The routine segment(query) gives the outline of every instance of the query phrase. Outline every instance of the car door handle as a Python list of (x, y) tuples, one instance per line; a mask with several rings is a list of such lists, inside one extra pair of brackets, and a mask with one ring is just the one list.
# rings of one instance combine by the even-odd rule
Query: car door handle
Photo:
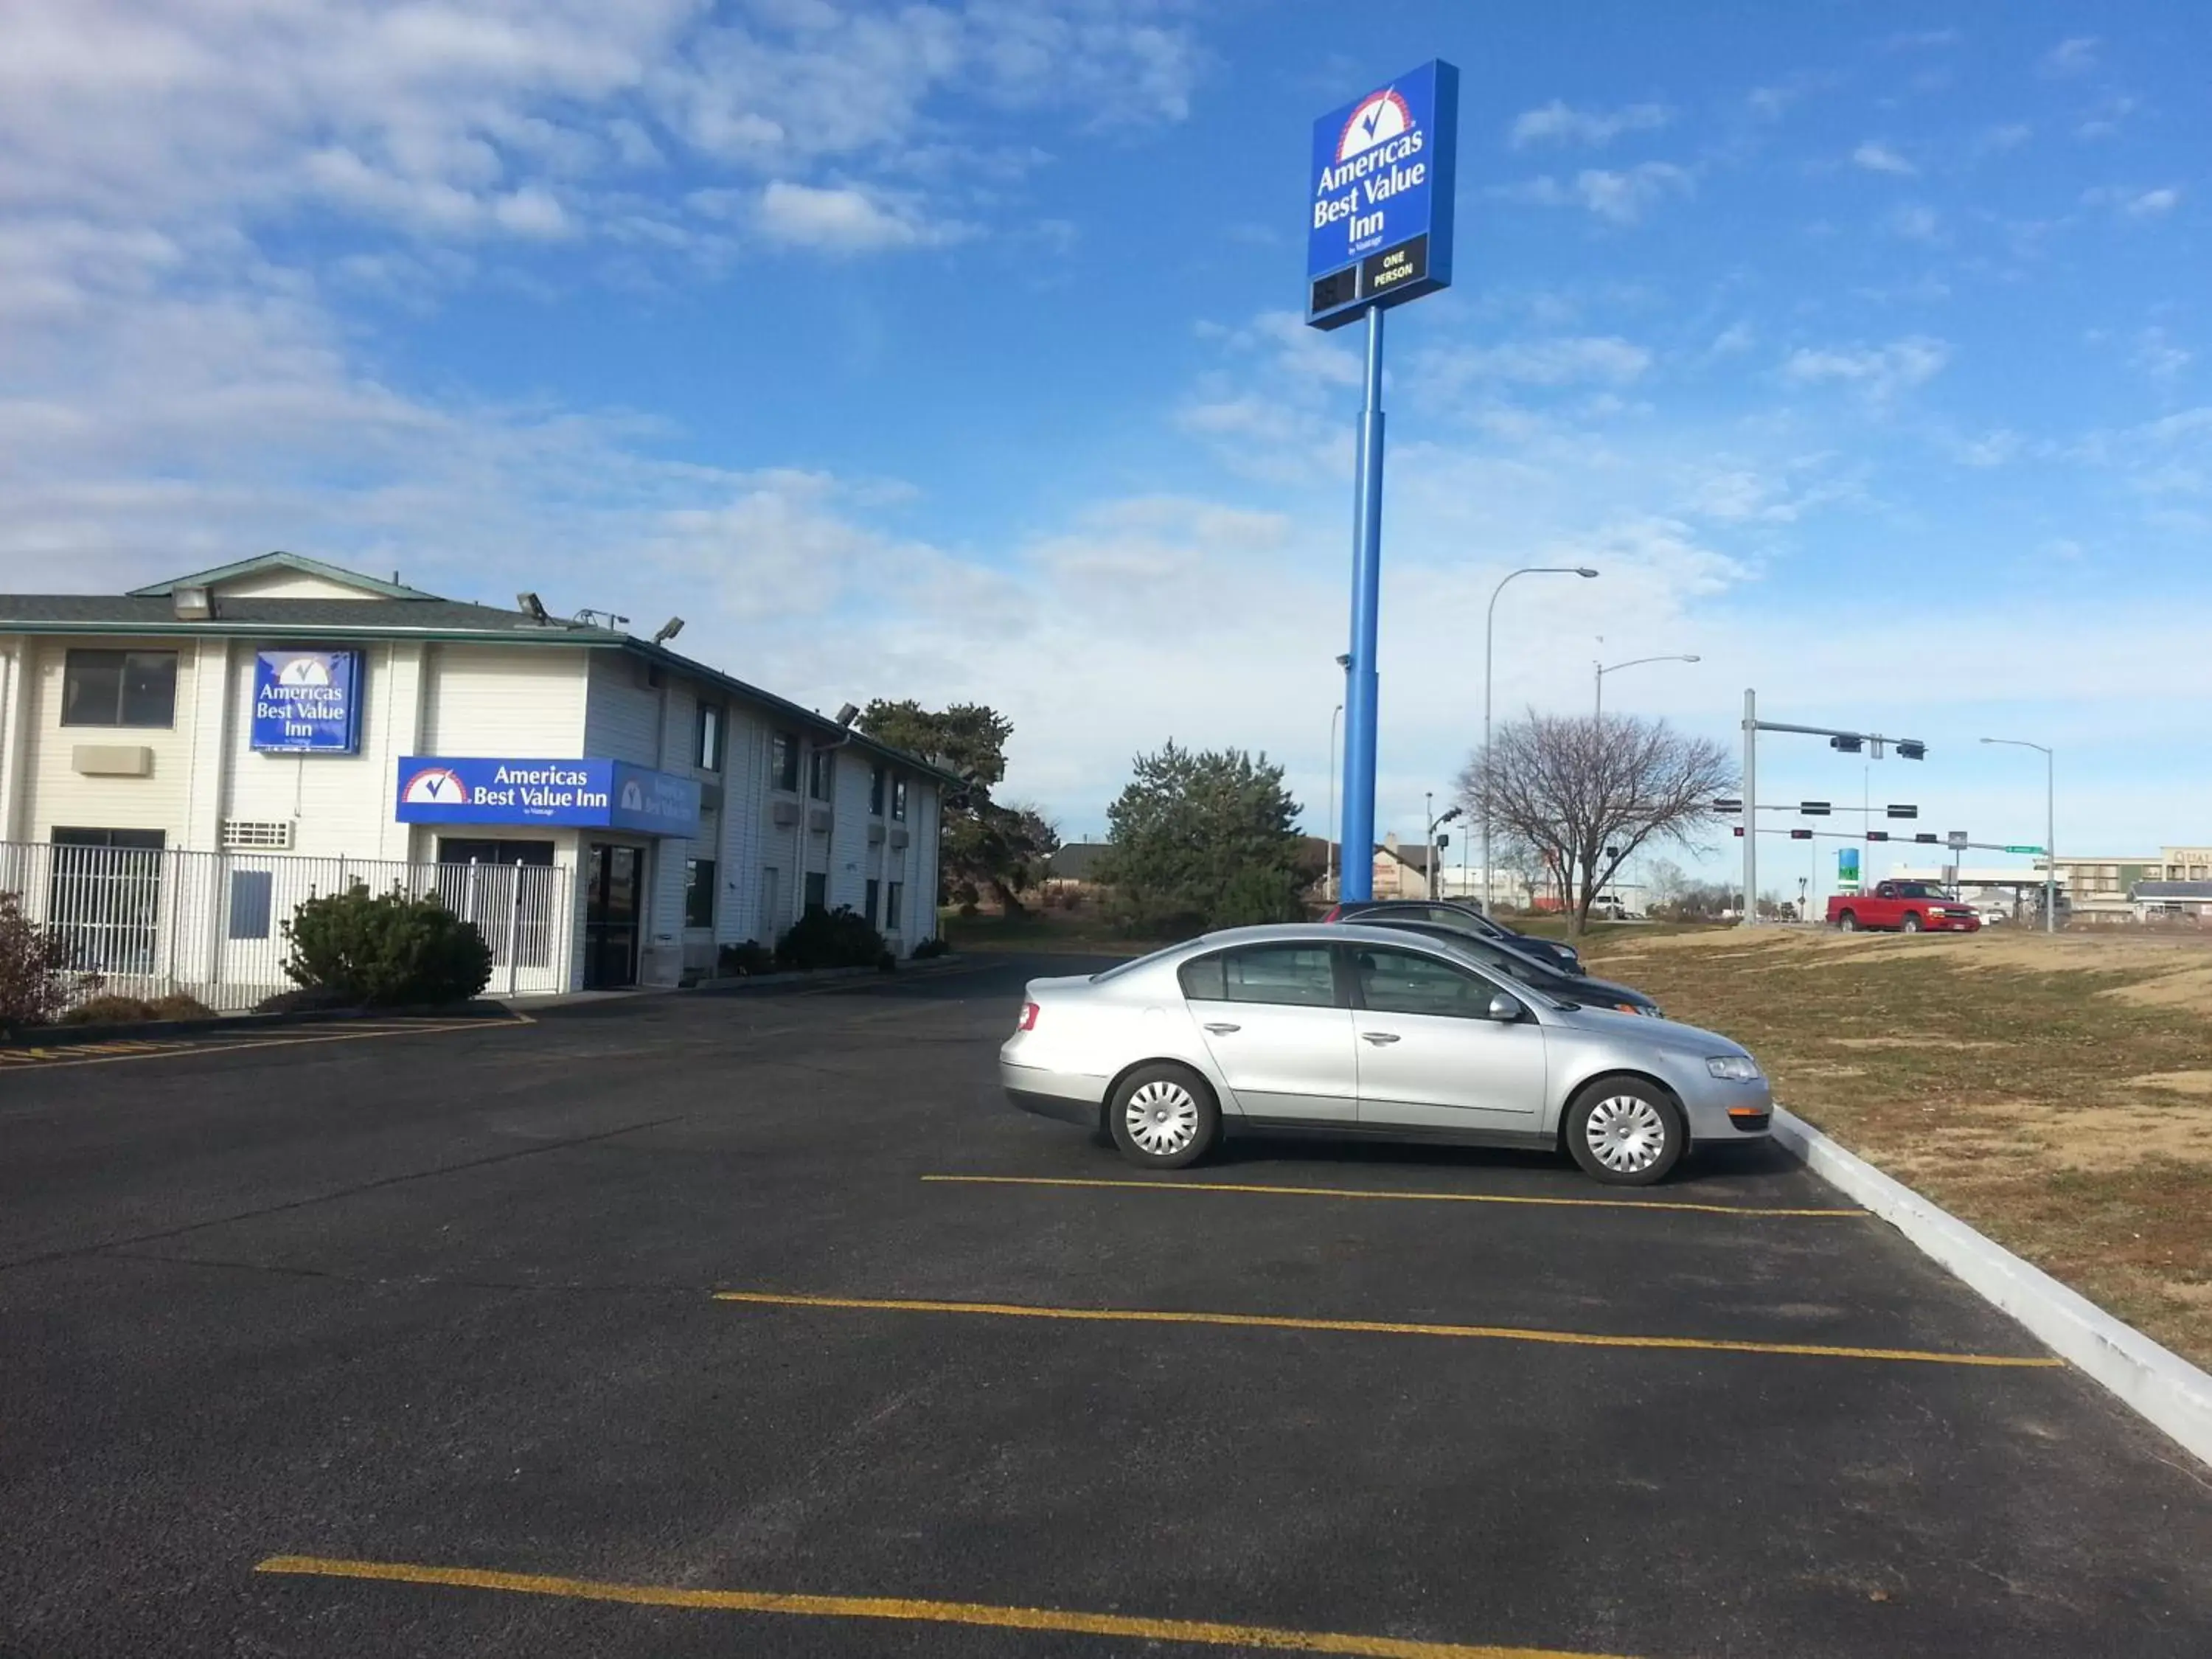
[(1235, 1023), (1206, 1023), (1204, 1028), (1208, 1033), (1215, 1035), (1227, 1035), (1236, 1033), (1241, 1030), (1241, 1026)]
[(1401, 1040), (1398, 1034), (1386, 1032), (1375, 1031), (1361, 1033), (1363, 1039), (1370, 1043), (1380, 1046), (1395, 1043)]

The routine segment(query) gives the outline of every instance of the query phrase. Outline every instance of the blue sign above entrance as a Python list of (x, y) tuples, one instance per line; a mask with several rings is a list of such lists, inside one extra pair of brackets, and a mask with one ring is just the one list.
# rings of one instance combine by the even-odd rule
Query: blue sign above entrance
[(611, 759), (592, 758), (569, 760), (409, 757), (399, 764), (395, 817), (401, 823), (565, 825), (617, 830), (657, 836), (692, 838), (700, 831), (701, 790), (696, 781)]
[(264, 752), (352, 755), (359, 750), (362, 653), (354, 650), (263, 650), (257, 653), (251, 736), (252, 748)]
[(1374, 306), (1390, 307), (1445, 287), (1450, 283), (1455, 193), (1458, 74), (1454, 65), (1435, 59), (1323, 117), (1315, 125), (1309, 183), (1308, 322), (1323, 330), (1340, 326)]

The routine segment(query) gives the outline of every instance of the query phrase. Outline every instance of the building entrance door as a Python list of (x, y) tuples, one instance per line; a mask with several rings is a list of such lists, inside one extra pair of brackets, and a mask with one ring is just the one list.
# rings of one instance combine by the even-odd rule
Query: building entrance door
[(584, 872), (585, 945), (583, 982), (586, 988), (614, 988), (635, 984), (643, 855), (639, 848), (617, 843), (591, 843), (586, 846)]

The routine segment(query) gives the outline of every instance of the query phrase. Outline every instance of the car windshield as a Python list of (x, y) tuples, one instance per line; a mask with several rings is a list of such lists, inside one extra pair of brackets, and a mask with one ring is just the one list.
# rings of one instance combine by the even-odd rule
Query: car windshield
[(1449, 933), (1424, 932), (1425, 941), (1456, 959), (1486, 970), (1492, 975), (1504, 974), (1516, 980), (1516, 994), (1531, 997), (1554, 1008), (1571, 1008), (1580, 1006), (1566, 1000), (1547, 986), (1540, 988), (1536, 981), (1512, 972), (1504, 963), (1492, 963), (1476, 950)]

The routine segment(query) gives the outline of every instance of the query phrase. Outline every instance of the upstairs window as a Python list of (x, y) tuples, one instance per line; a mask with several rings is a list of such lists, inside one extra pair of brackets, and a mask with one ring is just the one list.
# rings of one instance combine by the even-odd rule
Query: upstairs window
[(811, 799), (824, 801), (830, 800), (835, 756), (833, 751), (825, 748), (817, 748), (810, 756), (808, 793)]
[(799, 746), (796, 736), (787, 732), (776, 732), (771, 739), (770, 781), (773, 788), (796, 793), (799, 781)]
[(881, 817), (884, 813), (888, 771), (885, 766), (878, 763), (872, 769), (869, 803), (869, 812), (872, 817)]
[(65, 726), (153, 728), (173, 726), (178, 655), (175, 652), (71, 649), (66, 654), (62, 724)]
[(902, 777), (894, 780), (891, 787), (891, 805), (890, 816), (894, 820), (903, 821), (908, 817), (908, 781)]
[(698, 707), (695, 764), (699, 769), (717, 772), (722, 769), (724, 749), (724, 710), (718, 705), (702, 704)]

